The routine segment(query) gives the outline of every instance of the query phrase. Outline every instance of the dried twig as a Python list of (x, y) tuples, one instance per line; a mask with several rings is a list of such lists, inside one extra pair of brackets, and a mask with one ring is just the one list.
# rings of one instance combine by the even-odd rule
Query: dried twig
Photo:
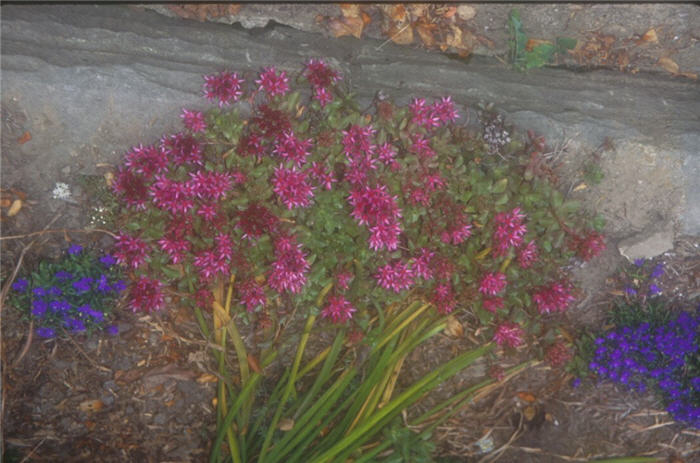
[(94, 367), (102, 371), (109, 372), (113, 371), (112, 370), (99, 364), (92, 359), (82, 348), (70, 335), (67, 335), (69, 340), (71, 341), (78, 350), (93, 366)]
[(0, 237), (0, 240), (6, 240), (26, 238), (38, 235), (41, 235), (49, 233), (95, 233), (95, 232), (108, 234), (114, 238), (118, 238), (116, 234), (108, 230), (95, 228), (91, 229), (67, 229), (45, 229), (41, 231), (33, 232), (25, 234), (5, 236)]

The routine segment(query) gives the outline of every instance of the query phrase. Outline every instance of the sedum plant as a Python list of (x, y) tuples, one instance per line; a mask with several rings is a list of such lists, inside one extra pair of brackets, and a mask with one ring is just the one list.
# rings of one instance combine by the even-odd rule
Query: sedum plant
[[(604, 249), (603, 237), (578, 215), (578, 203), (564, 200), (549, 179), (551, 174), (543, 159), (544, 141), (538, 138), (494, 146), (459, 123), (459, 111), (449, 96), (431, 102), (417, 97), (404, 107), (382, 99), (363, 111), (343, 86), (340, 74), (321, 60), (313, 59), (294, 77), (273, 67), (264, 68), (256, 77), (225, 71), (204, 78), (204, 96), (219, 106), (206, 112), (183, 109), (184, 131), (163, 137), (158, 143), (133, 147), (114, 176), (113, 191), (123, 207), (116, 221), (120, 229), (114, 253), (118, 261), (132, 270), (130, 305), (137, 312), (163, 308), (165, 291), (171, 290), (193, 306), (203, 332), (223, 349), (213, 351), (219, 365), (218, 430), (211, 461), (220, 459), (223, 441), (233, 461), (340, 461), (363, 450), (398, 413), (433, 387), (496, 345), (515, 349), (529, 337), (546, 335), (551, 314), (565, 311), (576, 296), (562, 267), (575, 258), (588, 260)], [(484, 346), (448, 362), (397, 396), (389, 372), (399, 375), (405, 354), (442, 329), (442, 315), (464, 310)], [(270, 337), (253, 355), (237, 328), (240, 320), (255, 320), (264, 331), (277, 333), (296, 316), (306, 320), (294, 363), (266, 398), (264, 409), (254, 406), (263, 378), (263, 370), (278, 354), (279, 335)], [(319, 319), (338, 334), (334, 343), (302, 368), (306, 342)], [(369, 353), (368, 363), (346, 361), (341, 348), (347, 333), (358, 333)], [(236, 352), (238, 387), (225, 353), (229, 342)], [(300, 394), (298, 381), (314, 371), (310, 389)], [(212, 313), (213, 330), (209, 328), (203, 309)]]

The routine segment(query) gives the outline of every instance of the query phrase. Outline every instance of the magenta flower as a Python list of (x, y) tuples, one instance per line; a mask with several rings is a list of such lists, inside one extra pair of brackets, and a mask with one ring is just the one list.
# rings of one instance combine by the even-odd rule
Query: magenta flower
[(162, 283), (156, 279), (151, 279), (145, 276), (140, 276), (136, 282), (132, 284), (129, 296), (131, 309), (135, 312), (145, 312), (147, 313), (160, 310), (164, 303), (164, 296), (162, 293)]
[(577, 243), (576, 250), (578, 257), (585, 261), (588, 261), (597, 256), (606, 248), (604, 237), (602, 234), (595, 231), (589, 231), (584, 237), (575, 240)]
[(307, 182), (307, 175), (305, 171), (299, 171), (294, 167), (290, 168), (286, 168), (281, 165), (277, 168), (275, 168), (272, 181), (273, 185), (273, 190), (289, 210), (295, 207), (305, 207), (309, 206), (314, 195), (313, 191), (314, 187)]
[(248, 208), (239, 213), (240, 220), (236, 226), (240, 227), (243, 233), (242, 237), (247, 239), (254, 240), (260, 237), (265, 233), (269, 233), (275, 231), (277, 226), (278, 221), (277, 217), (266, 208), (256, 203), (252, 203)]
[(506, 277), (503, 273), (497, 272), (492, 272), (485, 275), (480, 282), (479, 290), (482, 294), (487, 295), (494, 296), (505, 288), (506, 284)]
[(493, 340), (500, 346), (506, 346), (514, 348), (518, 346), (523, 342), (522, 338), (524, 334), (523, 330), (517, 323), (509, 322), (502, 322), (497, 328), (494, 334)]
[(456, 121), (459, 117), (459, 115), (450, 96), (441, 98), (440, 102), (434, 102), (431, 106), (431, 119), (433, 120), (437, 119), (441, 125)]
[(149, 248), (148, 244), (144, 241), (137, 237), (133, 237), (125, 234), (118, 234), (116, 238), (115, 247), (113, 254), (119, 264), (125, 264), (135, 269), (141, 266), (146, 261)]
[(396, 294), (411, 287), (414, 283), (414, 273), (410, 267), (405, 263), (401, 261), (397, 261), (392, 264), (387, 264), (379, 268), (375, 276), (380, 286), (385, 289), (394, 291)]
[(266, 92), (269, 97), (286, 94), (289, 90), (289, 84), (288, 86), (289, 79), (285, 71), (282, 71), (278, 74), (275, 67), (265, 67), (258, 77), (260, 78), (254, 82), (259, 85), (258, 90)]
[(306, 159), (309, 155), (312, 144), (312, 139), (301, 140), (294, 136), (293, 132), (290, 130), (283, 133), (282, 137), (278, 140), (273, 152), (275, 154), (281, 157), (285, 160), (294, 162), (297, 167), (301, 167), (306, 161)]
[(161, 138), (161, 148), (176, 165), (191, 164), (202, 164), (203, 160), (202, 155), (202, 148), (199, 142), (190, 134), (179, 133)]
[(571, 293), (571, 285), (566, 281), (562, 281), (551, 283), (550, 285), (537, 287), (533, 293), (532, 299), (537, 305), (539, 313), (543, 314), (555, 312), (565, 312), (569, 305), (575, 298)]
[(199, 270), (201, 282), (207, 282), (218, 275), (216, 274), (227, 275), (229, 270), (229, 259), (219, 253), (216, 248), (215, 249), (205, 250), (198, 253), (194, 259), (194, 264)]
[(244, 81), (237, 73), (231, 73), (227, 71), (223, 71), (215, 75), (204, 76), (205, 82), (203, 86), (205, 97), (210, 101), (218, 100), (219, 107), (230, 104), (231, 101), (238, 101), (241, 97), (243, 93), (242, 88)]
[(343, 323), (351, 319), (353, 313), (357, 311), (348, 300), (341, 295), (333, 295), (328, 297), (327, 303), (320, 315), (325, 318), (329, 318), (334, 323)]
[(215, 251), (222, 257), (229, 261), (232, 259), (234, 246), (230, 235), (223, 233), (219, 233), (214, 237), (215, 245)]
[(504, 308), (504, 302), (503, 298), (499, 297), (495, 297), (493, 298), (488, 298), (483, 300), (482, 305), (485, 310), (495, 313), (499, 309)]
[(327, 88), (323, 87), (315, 87), (313, 98), (319, 102), (322, 109), (328, 104), (333, 101), (333, 96)]
[(231, 174), (222, 172), (208, 171), (197, 170), (199, 171), (189, 174), (190, 178), (187, 185), (191, 192), (198, 197), (204, 199), (217, 201), (221, 199), (225, 198), (226, 194), (232, 187), (233, 182)]
[(135, 173), (143, 175), (147, 179), (151, 179), (154, 175), (162, 172), (166, 170), (168, 166), (168, 158), (166, 153), (161, 147), (140, 145), (133, 148), (126, 154), (124, 163), (126, 167)]
[(418, 256), (414, 258), (412, 265), (412, 269), (416, 277), (426, 279), (424, 280), (429, 280), (433, 278), (433, 271), (431, 267), (431, 262), (436, 253), (426, 248), (421, 248)]
[(257, 114), (252, 120), (253, 124), (258, 127), (262, 135), (266, 138), (276, 140), (284, 135), (283, 134), (291, 129), (291, 122), (288, 114), (282, 111), (274, 109), (266, 105), (262, 105), (257, 108)]
[(197, 210), (197, 215), (199, 215), (205, 220), (210, 222), (214, 220), (217, 216), (218, 212), (218, 208), (216, 204), (201, 204)]
[(430, 300), (435, 306), (438, 312), (442, 314), (448, 314), (452, 312), (456, 306), (457, 302), (455, 296), (451, 283), (438, 283), (436, 286)]
[(340, 290), (344, 291), (349, 289), (349, 283), (354, 277), (353, 273), (347, 272), (341, 272), (336, 275), (336, 285)]
[(189, 252), (191, 248), (191, 244), (188, 240), (171, 237), (163, 237), (158, 242), (162, 251), (168, 254), (173, 264), (176, 264), (184, 259), (185, 253)]
[(429, 139), (425, 138), (419, 134), (414, 134), (412, 138), (413, 143), (408, 150), (416, 154), (423, 159), (428, 159), (436, 156), (436, 153), (430, 145)]
[(253, 312), (256, 307), (260, 306), (264, 307), (267, 301), (263, 287), (251, 279), (245, 281), (238, 286), (238, 292), (239, 290), (241, 304), (243, 304), (248, 312)]
[(183, 107), (181, 117), (186, 128), (190, 130), (195, 133), (201, 132), (205, 132), (207, 127), (204, 114), (198, 111), (190, 111), (184, 108)]
[(144, 178), (140, 175), (134, 173), (126, 168), (120, 167), (116, 174), (112, 184), (112, 189), (117, 196), (121, 197), (128, 206), (138, 210), (145, 210), (147, 201), (149, 200), (148, 187)]
[(307, 171), (311, 176), (314, 179), (319, 183), (319, 186), (323, 186), (326, 190), (332, 190), (332, 184), (337, 182), (333, 174), (327, 171), (326, 167), (322, 164), (315, 162), (313, 162), (311, 166)]
[(467, 239), (471, 234), (471, 230), (472, 226), (470, 224), (462, 223), (458, 223), (453, 227), (442, 232), (440, 236), (441, 241), (447, 244), (459, 245)]
[(538, 258), (538, 250), (535, 241), (530, 241), (525, 247), (521, 249), (518, 255), (517, 259), (520, 266), (525, 269), (529, 268)]
[(423, 127), (434, 127), (439, 124), (439, 120), (436, 116), (432, 114), (431, 108), (426, 104), (426, 100), (423, 98), (414, 98), (409, 105), (409, 110), (411, 111), (412, 117), (411, 122), (416, 125)]
[(306, 255), (301, 249), (301, 244), (296, 244), (294, 238), (288, 237), (280, 237), (275, 244), (275, 255), (276, 259), (272, 264), (272, 271), (269, 276), (268, 281), (269, 285), (279, 293), (287, 291), (293, 293), (299, 293), (306, 283), (307, 279), (306, 275), (311, 266), (306, 259)]
[(264, 153), (263, 140), (262, 135), (255, 133), (250, 133), (242, 136), (240, 139), (236, 149), (236, 153), (243, 157), (250, 156), (255, 156), (260, 159)]
[(494, 254), (497, 256), (502, 256), (506, 254), (511, 247), (517, 247), (522, 244), (524, 235), (527, 231), (527, 227), (522, 222), (526, 215), (521, 213), (520, 208), (514, 208), (511, 212), (507, 213), (502, 212), (496, 215), (494, 220), (496, 227), (493, 237), (494, 243)]
[(386, 223), (394, 221), (401, 217), (401, 211), (397, 205), (398, 197), (390, 195), (386, 186), (383, 185), (373, 188), (366, 186), (351, 191), (348, 201), (354, 207), (351, 216), (355, 218), (360, 225), (367, 225), (372, 226), (378, 223)]
[(381, 162), (387, 166), (392, 166), (396, 163), (395, 159), (397, 155), (397, 151), (395, 147), (390, 143), (386, 142), (379, 146), (377, 152), (377, 157)]
[(361, 126), (354, 124), (347, 131), (343, 131), (343, 137), (342, 142), (346, 156), (351, 161), (358, 159), (371, 158), (376, 150), (376, 145), (371, 143), (373, 137), (376, 131), (371, 125)]
[(307, 63), (304, 71), (304, 75), (312, 86), (316, 88), (321, 87), (326, 88), (336, 83), (342, 78), (339, 73), (331, 68), (321, 59), (315, 59), (311, 58)]
[(370, 233), (369, 246), (373, 250), (378, 251), (384, 248), (390, 251), (396, 250), (399, 243), (399, 236), (401, 232), (401, 226), (396, 222), (388, 222), (390, 223), (381, 222), (376, 225), (369, 228)]
[(453, 262), (449, 259), (445, 257), (441, 256), (435, 256), (431, 261), (431, 265), (434, 275), (437, 280), (444, 281), (451, 279), (455, 271), (455, 266)]
[(194, 193), (195, 193), (188, 182), (177, 182), (168, 178), (163, 175), (157, 175), (154, 182), (149, 189), (149, 193), (153, 200), (153, 203), (159, 208), (169, 212), (175, 215), (187, 212), (194, 208)]

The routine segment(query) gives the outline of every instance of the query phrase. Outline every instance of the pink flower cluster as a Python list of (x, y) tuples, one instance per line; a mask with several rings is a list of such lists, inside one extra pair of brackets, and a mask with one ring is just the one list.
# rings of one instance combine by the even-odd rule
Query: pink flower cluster
[(447, 282), (436, 284), (433, 294), (430, 300), (435, 306), (439, 313), (444, 314), (448, 314), (453, 311), (457, 304), (456, 297), (451, 283)]
[(115, 242), (113, 254), (119, 264), (127, 265), (135, 269), (144, 264), (148, 256), (149, 247), (146, 242), (139, 238), (124, 234), (118, 234)]
[(332, 295), (328, 297), (327, 304), (321, 312), (321, 317), (328, 318), (335, 323), (343, 323), (351, 319), (353, 313), (357, 311), (350, 302), (342, 295)]
[(254, 280), (250, 279), (245, 281), (238, 286), (238, 290), (241, 304), (245, 306), (248, 312), (253, 312), (256, 307), (260, 306), (264, 307), (266, 305), (267, 301), (265, 294), (264, 288)]
[(273, 152), (275, 155), (279, 156), (285, 160), (294, 162), (297, 167), (300, 167), (306, 163), (306, 159), (309, 155), (312, 144), (312, 139), (302, 140), (298, 139), (291, 130), (290, 130), (283, 133), (281, 139), (278, 139)]
[(275, 260), (272, 264), (272, 270), (268, 278), (269, 285), (279, 293), (286, 292), (299, 293), (306, 283), (307, 279), (306, 275), (310, 269), (310, 265), (306, 259), (306, 255), (302, 250), (302, 245), (297, 243), (293, 237), (280, 236), (275, 243)]
[(459, 115), (450, 97), (444, 97), (428, 106), (424, 98), (414, 98), (409, 106), (412, 116), (412, 123), (419, 126), (429, 128), (434, 128), (442, 126), (455, 121)]
[(517, 323), (511, 322), (501, 322), (496, 329), (493, 339), (499, 346), (505, 346), (514, 348), (522, 344), (523, 340), (524, 331)]
[(239, 100), (243, 94), (242, 85), (245, 81), (236, 73), (232, 73), (227, 71), (223, 71), (215, 75), (203, 76), (205, 82), (203, 86), (204, 90), (204, 95), (208, 100), (213, 101), (218, 100), (219, 107), (226, 105)]
[(275, 168), (272, 180), (273, 190), (288, 209), (299, 207), (305, 207), (309, 206), (314, 195), (313, 191), (314, 187), (308, 183), (307, 172), (298, 170), (294, 167), (290, 168), (285, 168), (282, 164), (279, 167)]
[(205, 132), (207, 127), (204, 114), (198, 111), (191, 111), (183, 108), (182, 111), (181, 117), (185, 126), (194, 133)]
[(269, 97), (280, 96), (285, 95), (289, 90), (289, 84), (288, 86), (289, 79), (285, 71), (282, 71), (278, 74), (275, 67), (265, 67), (259, 75), (259, 79), (254, 82), (259, 85), (258, 91), (265, 91)]
[(585, 261), (588, 261), (597, 256), (606, 248), (604, 237), (602, 234), (595, 231), (590, 231), (582, 238), (574, 237), (574, 247), (578, 257)]
[(502, 212), (497, 214), (494, 219), (496, 227), (493, 237), (494, 243), (494, 254), (497, 256), (504, 256), (511, 247), (517, 248), (522, 244), (524, 235), (527, 233), (527, 227), (522, 223), (525, 216), (519, 208), (514, 208), (511, 212), (507, 213)]
[(342, 78), (339, 73), (331, 68), (322, 60), (312, 58), (307, 63), (304, 71), (304, 75), (311, 85), (314, 94), (314, 98), (320, 103), (321, 107), (324, 107), (334, 99), (329, 90), (331, 86), (337, 83)]
[(369, 226), (370, 235), (369, 244), (372, 249), (379, 250), (385, 247), (389, 250), (395, 250), (398, 246), (398, 240), (401, 230), (398, 220), (401, 216), (401, 211), (397, 205), (398, 196), (391, 196), (386, 186), (382, 185), (374, 188), (367, 186), (356, 188), (351, 191), (348, 201), (353, 207), (351, 215), (361, 225)]
[(558, 281), (545, 286), (536, 287), (533, 293), (532, 298), (537, 305), (539, 313), (544, 314), (555, 312), (565, 312), (569, 305), (575, 298), (571, 293), (571, 285), (565, 281)]
[(151, 312), (160, 310), (164, 303), (164, 296), (162, 292), (162, 284), (159, 280), (149, 278), (145, 276), (140, 276), (135, 283), (132, 283), (129, 296), (131, 309), (135, 312)]
[(375, 277), (381, 287), (385, 289), (394, 291), (395, 293), (399, 293), (404, 290), (409, 288), (415, 283), (414, 279), (415, 275), (410, 266), (402, 261), (398, 260), (380, 267), (379, 267)]
[(503, 290), (507, 284), (506, 277), (503, 273), (497, 272), (491, 272), (493, 273), (488, 273), (481, 279), (479, 287), (479, 292), (485, 295), (494, 296)]

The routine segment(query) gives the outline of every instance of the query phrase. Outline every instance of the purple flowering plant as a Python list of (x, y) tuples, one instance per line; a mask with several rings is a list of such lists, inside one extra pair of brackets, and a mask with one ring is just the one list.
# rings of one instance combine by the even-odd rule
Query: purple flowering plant
[(39, 263), (37, 270), (26, 276), (18, 278), (13, 282), (10, 294), (10, 303), (24, 312), (27, 318), (34, 321), (37, 334), (43, 338), (53, 338), (64, 332), (76, 334), (85, 332), (89, 334), (95, 331), (106, 331), (114, 334), (115, 327), (110, 324), (111, 312), (121, 294), (126, 288), (126, 284), (122, 279), (122, 272), (114, 257), (108, 254), (98, 257), (94, 252), (74, 243), (67, 250), (64, 256), (57, 262), (43, 261)]

